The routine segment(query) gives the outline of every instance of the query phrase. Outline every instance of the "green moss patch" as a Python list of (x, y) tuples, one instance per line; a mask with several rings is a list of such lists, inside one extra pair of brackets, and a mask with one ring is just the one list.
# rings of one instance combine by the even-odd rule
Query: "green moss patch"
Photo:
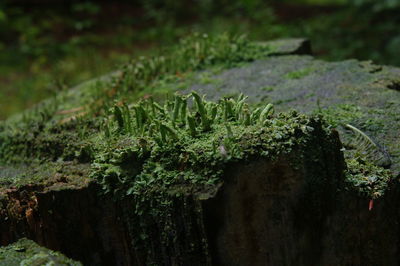
[(41, 189), (52, 187), (52, 189), (60, 189), (70, 187), (78, 188), (84, 186), (92, 180), (88, 179), (90, 166), (89, 164), (82, 164), (72, 161), (66, 161), (64, 162), (35, 162), (28, 164), (19, 164), (11, 166), (0, 166), (0, 188), (6, 189), (11, 187), (16, 188), (27, 186), (34, 186)]
[(286, 78), (291, 79), (299, 79), (304, 77), (308, 75), (315, 70), (312, 68), (306, 68), (304, 69), (303, 69), (287, 73), (286, 76)]
[[(267, 56), (273, 52), (272, 48), (267, 44), (255, 44), (242, 37), (224, 35), (213, 37), (206, 35), (195, 34), (182, 40), (179, 46), (165, 49), (159, 55), (146, 58), (141, 57), (123, 66), (121, 70), (114, 73), (108, 77), (103, 78), (71, 91), (61, 93), (30, 110), (14, 117), (5, 122), (0, 122), (0, 163), (13, 163), (28, 161), (34, 158), (56, 160), (60, 158), (69, 160), (86, 148), (84, 142), (91, 130), (97, 130), (97, 117), (103, 117), (113, 105), (115, 101), (133, 102), (144, 96), (146, 97), (150, 94), (165, 95), (170, 89), (160, 90), (160, 84), (165, 82), (178, 81), (193, 72), (212, 66), (216, 68), (228, 68), (244, 62), (248, 62)], [(152, 84), (158, 84), (156, 89)], [(207, 82), (213, 81), (208, 77)], [(85, 150), (83, 156), (88, 155)]]
[[(194, 92), (189, 95), (176, 95), (161, 105), (149, 99), (133, 105), (116, 104), (110, 111), (108, 118), (101, 127), (103, 132), (97, 138), (96, 156), (92, 165), (92, 178), (102, 186), (104, 192), (119, 200), (130, 200), (131, 204), (127, 214), (130, 226), (130, 232), (136, 249), (146, 254), (146, 264), (160, 263), (156, 247), (160, 246), (174, 254), (184, 246), (184, 255), (193, 252), (204, 252), (203, 258), (208, 258), (207, 243), (204, 235), (201, 201), (214, 196), (225, 182), (230, 182), (226, 174), (230, 168), (254, 161), (276, 162), (283, 158), (285, 166), (305, 172), (305, 197), (313, 199), (307, 206), (315, 211), (320, 209), (318, 201), (327, 189), (332, 196), (341, 182), (342, 159), (337, 135), (330, 131), (323, 120), (317, 116), (308, 116), (293, 112), (274, 114), (274, 107), (270, 104), (257, 108), (246, 104), (246, 97), (240, 95), (237, 99), (223, 98), (216, 102), (209, 102)], [(322, 160), (326, 156), (333, 158), (329, 163)], [(195, 239), (189, 246), (185, 241)]]
[(109, 120), (105, 122), (103, 135), (98, 143), (102, 143), (93, 164), (94, 172), (92, 176), (100, 182), (106, 191), (122, 195), (141, 195), (155, 188), (157, 190), (179, 186), (192, 188), (198, 185), (204, 186), (213, 185), (222, 181), (221, 177), (225, 168), (229, 163), (263, 157), (273, 160), (278, 155), (290, 153), (294, 148), (305, 144), (321, 134), (331, 135), (323, 130), (323, 122), (317, 117), (309, 117), (293, 112), (273, 115), (273, 106), (269, 104), (261, 108), (253, 108), (245, 103), (245, 98), (242, 94), (237, 100), (225, 98), (216, 103), (204, 101), (198, 94), (192, 93), (192, 101), (188, 101), (188, 96), (176, 96), (162, 106), (150, 100), (131, 106), (115, 106)]
[(365, 158), (361, 157), (355, 157), (346, 160), (348, 168), (346, 172), (346, 181), (349, 188), (362, 196), (367, 197), (371, 199), (376, 199), (384, 195), (389, 186), (389, 185), (393, 180), (392, 173), (388, 170), (373, 164)]
[(34, 242), (30, 240), (24, 238), (8, 246), (0, 248), (0, 265), (9, 266), (29, 266), (52, 265), (58, 265), (79, 266), (83, 265), (80, 262), (74, 261), (66, 257), (60, 253), (52, 251), (38, 245)]
[[(196, 34), (182, 41), (178, 46), (166, 49), (159, 55), (133, 60), (111, 75), (46, 101), (34, 109), (0, 124), (0, 165), (42, 165), (39, 173), (46, 173), (47, 163), (72, 161), (77, 165), (92, 164), (93, 170), (92, 174), (104, 187), (107, 191), (122, 195), (138, 193), (149, 184), (166, 185), (181, 184), (174, 178), (179, 175), (182, 184), (216, 184), (226, 163), (256, 156), (273, 156), (274, 151), (290, 150), (290, 145), (284, 146), (279, 138), (270, 140), (270, 150), (263, 143), (269, 139), (260, 139), (260, 132), (274, 130), (280, 118), (291, 127), (290, 113), (266, 118), (264, 122), (256, 121), (266, 106), (256, 110), (241, 102), (243, 98), (236, 100), (223, 98), (213, 103), (203, 101), (198, 95), (193, 102), (185, 100), (188, 96), (181, 97), (171, 96), (169, 92), (187, 88), (194, 79), (205, 86), (227, 87), (222, 75), (216, 76), (210, 74), (230, 67), (235, 74), (235, 67), (274, 54), (275, 48), (269, 44), (251, 43), (246, 38), (223, 35), (216, 37)], [(382, 128), (392, 132), (390, 123), (382, 122), (387, 107), (390, 112), (395, 112), (394, 104), (377, 108), (367, 108), (369, 97), (364, 104), (356, 105), (340, 98), (343, 103), (327, 108), (327, 98), (319, 101), (320, 93), (314, 87), (332, 83), (319, 83), (317, 76), (331, 77), (331, 72), (344, 80), (343, 76), (360, 67), (358, 62), (350, 61), (340, 64), (315, 61), (308, 57), (290, 56), (269, 59), (255, 64), (258, 68), (273, 65), (277, 78), (284, 80), (288, 85), (287, 78), (298, 79), (301, 89), (308, 92), (299, 98), (296, 90), (280, 87), (277, 82), (256, 83), (258, 77), (271, 80), (270, 76), (252, 76), (249, 82), (257, 84), (257, 92), (268, 94), (270, 100), (278, 105), (281, 110), (291, 105), (300, 106), (309, 111), (318, 108), (318, 115), (323, 114), (332, 128), (348, 123), (379, 136), (385, 133)], [(386, 71), (367, 71), (363, 68), (354, 75), (357, 80), (368, 84), (375, 80), (374, 75), (384, 75)], [(25, 178), (3, 177), (3, 186), (30, 183), (21, 180), (45, 181), (19, 174)], [(362, 91), (358, 86), (353, 89), (333, 84), (325, 92), (333, 93), (339, 89), (357, 95)], [(304, 117), (296, 114), (304, 127), (309, 119), (314, 120), (316, 116)], [(140, 98), (150, 98), (162, 104), (145, 102), (135, 105)], [(306, 75), (312, 75), (311, 83), (301, 85)], [(196, 76), (195, 72), (206, 68), (212, 70)], [(286, 140), (296, 146), (295, 134)], [(392, 141), (389, 151), (397, 150), (396, 144)], [(286, 90), (289, 94), (284, 98), (276, 98)], [(316, 99), (313, 106), (303, 103)], [(237, 95), (240, 90), (233, 90), (231, 95)], [(225, 93), (221, 90), (213, 89), (213, 92)], [(126, 163), (127, 157), (135, 161)], [(288, 136), (286, 131), (277, 134)], [(232, 77), (243, 78), (232, 73)], [(390, 93), (384, 90), (380, 95)], [(369, 85), (368, 90), (375, 93)], [(202, 108), (198, 102), (204, 102)], [(165, 100), (168, 96), (173, 100)]]

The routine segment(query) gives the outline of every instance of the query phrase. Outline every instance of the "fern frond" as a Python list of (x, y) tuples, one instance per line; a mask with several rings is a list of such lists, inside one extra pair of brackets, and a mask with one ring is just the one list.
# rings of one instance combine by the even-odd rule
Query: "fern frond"
[(365, 133), (356, 127), (349, 124), (345, 124), (345, 127), (353, 132), (354, 136), (355, 136), (349, 144), (355, 148), (359, 152), (364, 155), (373, 162), (377, 165), (385, 167), (389, 167), (391, 164), (391, 160), (389, 155), (387, 151), (375, 141)]

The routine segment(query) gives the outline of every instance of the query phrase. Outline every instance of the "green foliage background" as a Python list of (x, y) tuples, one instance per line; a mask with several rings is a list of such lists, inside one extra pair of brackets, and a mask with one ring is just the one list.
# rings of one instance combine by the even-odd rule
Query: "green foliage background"
[(381, 64), (400, 65), (400, 59), (397, 55), (400, 48), (400, 0), (301, 0), (271, 1), (255, 0), (203, 0), (195, 1), (157, 0), (115, 1), (111, 3), (104, 1), (69, 1), (63, 4), (56, 1), (21, 1), (17, 4), (9, 0), (0, 2), (0, 120), (36, 103), (42, 99), (88, 79), (107, 73), (132, 57), (149, 53), (176, 42), (180, 38), (194, 31), (205, 32), (211, 35), (218, 35), (224, 32), (247, 35), (254, 40), (262, 40), (291, 37), (306, 37), (312, 39), (313, 49), (317, 56), (330, 60), (339, 60), (353, 58), (365, 60), (370, 59)]

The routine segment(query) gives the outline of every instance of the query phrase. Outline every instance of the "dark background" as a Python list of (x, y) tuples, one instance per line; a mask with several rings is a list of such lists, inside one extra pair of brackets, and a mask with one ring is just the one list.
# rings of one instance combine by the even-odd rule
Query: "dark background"
[(181, 0), (91, 1), (43, 0), (1, 0), (0, 5), (0, 120), (34, 104), (55, 91), (67, 88), (86, 80), (108, 72), (134, 57), (151, 53), (161, 47), (174, 44), (182, 37), (193, 32), (245, 34), (254, 40), (264, 40), (291, 37), (306, 37), (311, 39), (316, 56), (329, 60), (340, 60), (354, 58), (373, 61), (380, 64), (400, 65), (400, 0), (288, 0), (284, 1), (246, 0)]

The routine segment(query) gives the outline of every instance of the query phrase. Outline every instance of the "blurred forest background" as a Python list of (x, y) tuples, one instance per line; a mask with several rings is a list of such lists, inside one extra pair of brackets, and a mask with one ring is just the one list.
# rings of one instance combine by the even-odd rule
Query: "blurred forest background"
[(373, 61), (380, 64), (400, 65), (400, 0), (147, 0), (89, 1), (56, 0), (0, 0), (0, 120), (27, 107), (56, 92), (75, 85), (85, 80), (107, 73), (133, 57), (155, 52), (158, 48), (176, 43), (178, 39), (192, 32), (246, 34), (250, 39), (259, 40), (293, 37), (306, 37), (311, 39), (314, 52), (318, 57), (330, 60), (339, 60), (353, 58)]

